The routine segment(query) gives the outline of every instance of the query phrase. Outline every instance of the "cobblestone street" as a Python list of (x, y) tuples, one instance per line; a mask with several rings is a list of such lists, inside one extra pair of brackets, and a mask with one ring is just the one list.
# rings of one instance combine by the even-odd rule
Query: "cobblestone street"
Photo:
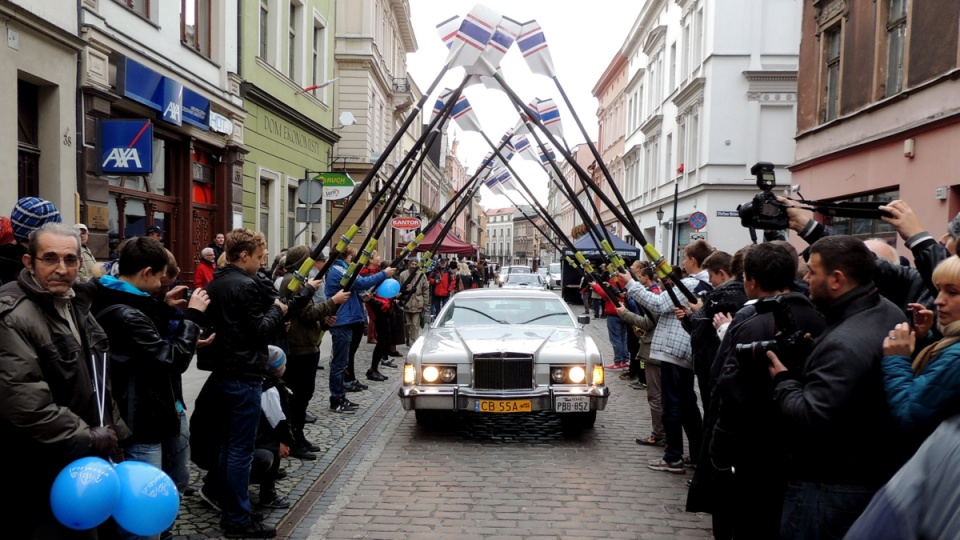
[[(710, 516), (683, 512), (689, 474), (679, 475), (648, 470), (646, 461), (659, 457), (663, 449), (636, 445), (634, 439), (651, 431), (645, 391), (632, 389), (612, 371), (606, 373), (612, 396), (605, 411), (600, 412), (594, 429), (578, 433), (564, 432), (556, 415), (547, 412), (528, 415), (451, 415), (446, 424), (431, 431), (417, 425), (413, 414), (403, 411), (396, 396), (400, 370), (384, 369), (388, 382), (369, 382), (370, 390), (349, 396), (363, 407), (354, 415), (335, 414), (325, 408), (327, 370), (319, 373), (317, 392), (310, 412), (318, 417), (317, 423), (307, 425), (307, 438), (322, 447), (315, 462), (284, 458), (287, 477), (278, 482), (278, 490), (290, 498), (293, 508), (269, 512), (265, 521), (278, 527), (278, 537), (302, 539), (309, 538), (429, 539), (434, 538), (669, 538), (710, 536)], [(183, 538), (219, 538), (218, 517), (196, 496), (186, 497), (174, 533)], [(586, 326), (608, 359), (612, 354), (602, 320)], [(357, 357), (358, 372), (367, 365), (374, 345), (362, 344)], [(201, 385), (206, 373), (192, 373), (194, 385)], [(194, 487), (199, 487), (199, 471), (195, 471)]]

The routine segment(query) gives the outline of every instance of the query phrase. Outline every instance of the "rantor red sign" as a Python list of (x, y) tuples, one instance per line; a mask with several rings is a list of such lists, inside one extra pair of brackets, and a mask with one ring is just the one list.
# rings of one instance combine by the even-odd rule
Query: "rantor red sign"
[(419, 218), (411, 217), (397, 217), (392, 220), (392, 227), (396, 229), (409, 230), (416, 229), (421, 227), (421, 221)]

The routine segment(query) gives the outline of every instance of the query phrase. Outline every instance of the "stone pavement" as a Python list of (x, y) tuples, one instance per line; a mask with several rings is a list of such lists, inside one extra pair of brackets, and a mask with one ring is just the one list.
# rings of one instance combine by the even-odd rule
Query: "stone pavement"
[[(662, 449), (636, 445), (634, 437), (651, 432), (645, 391), (633, 390), (612, 371), (606, 374), (613, 395), (593, 430), (572, 434), (562, 432), (555, 414), (524, 415), (454, 416), (449, 427), (428, 431), (416, 424), (412, 413), (404, 413), (396, 396), (400, 370), (382, 369), (391, 380), (380, 383), (369, 381), (370, 390), (349, 395), (362, 406), (356, 415), (338, 415), (326, 409), (326, 370), (320, 372), (311, 413), (319, 417), (317, 423), (307, 426), (307, 437), (322, 447), (315, 462), (284, 458), (288, 476), (278, 483), (278, 490), (294, 503), (293, 509), (268, 512), (265, 522), (278, 526), (279, 537), (302, 539), (327, 538), (663, 538), (710, 537), (710, 516), (683, 512), (688, 475), (677, 475), (646, 469), (646, 461), (660, 457)], [(219, 538), (218, 517), (195, 496), (185, 498), (174, 532), (182, 538)], [(604, 321), (596, 320), (586, 327), (607, 358), (612, 358)], [(190, 371), (184, 386), (198, 392), (207, 373)], [(357, 356), (358, 372), (368, 365), (373, 346), (363, 343)], [(324, 363), (329, 360), (329, 341), (325, 340)], [(199, 471), (194, 471), (194, 487), (199, 487)]]

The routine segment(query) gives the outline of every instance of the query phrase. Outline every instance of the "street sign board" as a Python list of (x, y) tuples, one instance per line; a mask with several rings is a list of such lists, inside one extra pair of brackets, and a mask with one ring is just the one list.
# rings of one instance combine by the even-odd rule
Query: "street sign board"
[(703, 229), (707, 224), (707, 216), (702, 212), (697, 211), (691, 214), (689, 218), (689, 223), (691, 227), (698, 230)]
[(325, 172), (320, 174), (315, 178), (322, 182), (323, 186), (323, 197), (327, 200), (338, 200), (347, 198), (353, 193), (354, 189), (355, 183), (349, 175), (341, 173)]
[(310, 208), (309, 214), (308, 216), (307, 208), (303, 207), (298, 207), (296, 210), (296, 222), (301, 223), (317, 223), (322, 221), (322, 208)]
[(323, 186), (319, 180), (315, 179), (311, 179), (300, 183), (297, 189), (297, 197), (300, 203), (305, 204), (317, 204), (323, 199)]
[(716, 216), (719, 217), (739, 217), (739, 215), (738, 211), (721, 210), (717, 210), (719, 211), (716, 211)]
[(396, 217), (391, 221), (393, 229), (408, 230), (413, 230), (421, 227), (421, 219), (414, 217)]
[(689, 238), (690, 242), (693, 242), (698, 240), (702, 240), (706, 241), (707, 239), (707, 233), (705, 232), (694, 232), (690, 233)]

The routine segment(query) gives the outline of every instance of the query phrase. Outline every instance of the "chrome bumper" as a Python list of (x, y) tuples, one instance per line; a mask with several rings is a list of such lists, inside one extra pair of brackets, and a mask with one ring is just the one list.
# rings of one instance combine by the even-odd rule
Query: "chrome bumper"
[(547, 388), (528, 391), (494, 392), (486, 391), (478, 392), (466, 387), (446, 386), (435, 387), (419, 386), (401, 386), (398, 393), (404, 410), (428, 410), (475, 411), (479, 400), (532, 400), (532, 411), (553, 411), (556, 396), (588, 396), (590, 400), (590, 410), (604, 410), (611, 391), (605, 385), (583, 388)]

